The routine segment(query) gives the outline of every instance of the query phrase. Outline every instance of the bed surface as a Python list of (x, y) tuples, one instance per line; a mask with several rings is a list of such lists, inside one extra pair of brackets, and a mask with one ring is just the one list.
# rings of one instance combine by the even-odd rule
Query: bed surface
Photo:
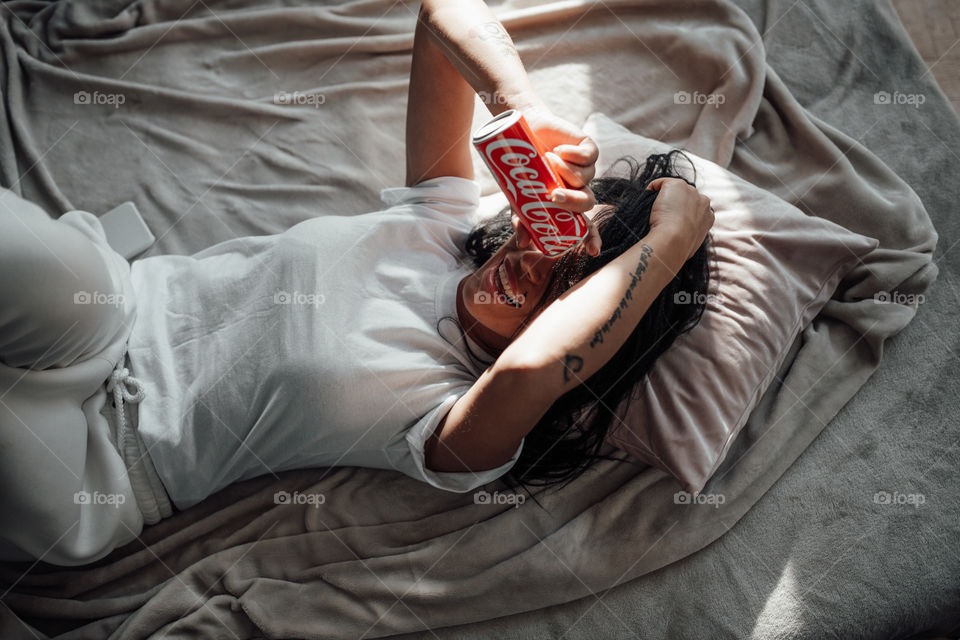
[[(870, 150), (917, 193), (939, 236), (935, 250), (936, 282), (923, 262), (924, 215), (889, 257), (891, 271), (914, 249), (920, 267), (895, 283), (924, 290), (924, 302), (898, 335), (882, 344), (880, 368), (855, 367), (850, 357), (819, 369), (788, 360), (750, 422), (715, 488), (735, 496), (721, 511), (681, 516), (662, 500), (678, 488), (651, 470), (637, 474), (608, 466), (548, 512), (478, 512), (459, 497), (425, 495), (421, 486), (369, 470), (294, 472), (241, 484), (143, 534), (148, 548), (123, 549), (86, 571), (1, 566), (0, 637), (147, 637), (217, 631), (225, 637), (296, 637), (305, 628), (368, 637), (441, 638), (640, 637), (885, 638), (960, 631), (960, 465), (957, 382), (960, 378), (958, 215), (960, 196), (960, 125), (886, 1), (721, 0), (689, 3), (701, 12), (698, 26), (717, 21), (717, 61), (737, 61), (722, 75), (704, 62), (704, 75), (742, 87), (769, 62), (768, 98), (792, 95), (844, 154), (823, 170), (837, 176), (852, 166), (872, 168), (864, 181), (891, 183), (853, 142)], [(404, 4), (349, 2), (237, 20), (219, 4), (154, 45), (191, 3), (116, 3), (91, 11), (67, 3), (37, 11), (28, 3), (10, 3), (24, 21), (5, 13), (0, 180), (53, 213), (79, 208), (100, 213), (127, 199), (136, 201), (159, 241), (148, 253), (191, 253), (230, 236), (277, 232), (319, 212), (349, 214), (378, 209), (377, 191), (402, 181), (402, 136), (397, 104), (383, 96), (404, 95), (411, 12)], [(535, 84), (575, 122), (598, 110), (642, 134), (684, 144), (807, 209), (830, 203), (823, 185), (799, 186), (789, 167), (758, 166), (770, 144), (771, 106), (728, 104), (730, 120), (678, 123), (656, 116), (674, 91), (667, 74), (638, 66), (632, 102), (597, 99), (563, 84), (614, 82), (588, 67), (550, 65), (551, 58), (589, 54), (590, 38), (611, 39), (611, 46), (658, 52), (667, 40), (640, 38), (636, 6), (683, 26), (673, 2), (598, 2), (612, 17), (600, 25), (576, 22), (582, 2), (550, 4), (552, 26), (537, 24), (542, 2), (490, 3), (507, 16)], [(268, 495), (278, 487), (345, 487), (362, 504), (382, 504), (378, 491), (407, 508), (406, 517), (385, 513), (299, 514), (278, 521)], [(91, 89), (126, 91), (128, 104), (102, 116), (63, 107), (63, 96)], [(291, 111), (270, 102), (277, 88), (325, 86), (328, 112)], [(318, 78), (310, 61), (345, 52), (370, 75), (350, 75), (350, 64), (333, 64)], [(925, 95), (922, 106), (876, 105), (873, 95), (881, 92)], [(803, 334), (809, 344), (845, 338), (834, 324), (824, 323)], [(846, 375), (856, 395), (825, 401), (821, 383), (841, 387)], [(172, 57), (196, 60), (197, 78), (171, 75)], [(301, 586), (309, 597), (280, 608), (274, 595)], [(878, 503), (876, 495), (923, 496), (923, 505)], [(491, 547), (521, 538), (532, 540), (501, 559)], [(298, 574), (269, 577), (285, 555)], [(907, 196), (893, 191), (872, 194), (888, 206)], [(352, 47), (331, 38), (341, 30), (358, 38)], [(837, 315), (866, 322), (837, 301)], [(574, 51), (552, 52), (546, 41), (568, 44)], [(851, 340), (852, 355), (876, 342)], [(277, 32), (300, 46), (274, 46)], [(484, 554), (471, 576), (462, 564)], [(29, 116), (10, 108), (30, 104)]]

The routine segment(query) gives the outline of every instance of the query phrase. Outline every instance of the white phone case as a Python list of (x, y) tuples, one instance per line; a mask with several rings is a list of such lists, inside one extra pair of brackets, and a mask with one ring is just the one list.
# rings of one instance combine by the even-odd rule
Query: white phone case
[(104, 229), (108, 243), (114, 250), (129, 260), (142, 252), (154, 243), (155, 237), (151, 232), (133, 202), (129, 201), (123, 203), (99, 217), (101, 223)]

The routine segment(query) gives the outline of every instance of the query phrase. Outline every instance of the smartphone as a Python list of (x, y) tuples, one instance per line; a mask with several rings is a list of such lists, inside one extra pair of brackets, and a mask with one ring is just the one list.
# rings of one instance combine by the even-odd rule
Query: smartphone
[(99, 217), (101, 223), (104, 228), (108, 244), (116, 251), (128, 260), (141, 253), (154, 243), (155, 237), (147, 226), (135, 205), (131, 200), (123, 203)]

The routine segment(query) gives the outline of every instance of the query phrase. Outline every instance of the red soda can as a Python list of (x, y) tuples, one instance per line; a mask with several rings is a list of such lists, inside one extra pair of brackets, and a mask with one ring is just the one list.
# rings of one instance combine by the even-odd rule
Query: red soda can
[(552, 190), (567, 187), (547, 162), (544, 152), (519, 110), (510, 109), (493, 118), (478, 129), (473, 137), (474, 144), (530, 236), (535, 247), (547, 257), (557, 257), (582, 243), (588, 232), (587, 220), (583, 214), (571, 211), (549, 200)]

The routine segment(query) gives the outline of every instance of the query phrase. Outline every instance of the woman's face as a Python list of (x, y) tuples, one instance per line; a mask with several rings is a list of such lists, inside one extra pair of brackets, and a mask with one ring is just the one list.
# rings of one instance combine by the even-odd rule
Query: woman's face
[[(461, 324), (469, 336), (493, 355), (499, 355), (512, 340), (512, 336), (537, 305), (546, 292), (554, 266), (558, 259), (545, 256), (531, 244), (522, 250), (518, 244), (518, 234), (514, 233), (482, 267), (462, 280), (458, 288), (457, 310)], [(582, 250), (582, 245), (572, 251)]]

